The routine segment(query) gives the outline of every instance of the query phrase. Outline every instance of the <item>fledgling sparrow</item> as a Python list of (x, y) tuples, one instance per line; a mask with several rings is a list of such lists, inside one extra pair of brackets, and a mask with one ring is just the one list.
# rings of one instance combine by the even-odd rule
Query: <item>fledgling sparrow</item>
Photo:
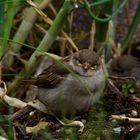
[(113, 59), (111, 63), (111, 72), (115, 74), (115, 73), (117, 74), (121, 74), (119, 75), (123, 74), (125, 76), (130, 76), (134, 69), (136, 68), (140, 68), (140, 62), (138, 58), (128, 55), (122, 55), (118, 57)]
[(128, 55), (122, 55), (114, 59), (113, 60), (111, 64), (110, 74), (113, 75), (117, 76), (121, 76), (126, 77), (124, 76), (131, 77), (133, 78), (133, 82), (132, 83), (136, 89), (138, 93), (139, 91), (140, 93), (140, 60), (138, 58)]
[[(102, 93), (104, 89), (106, 81), (106, 74), (104, 65), (100, 56), (95, 52), (89, 49), (83, 49), (61, 60), (61, 63), (57, 63), (50, 66), (45, 70), (37, 77), (32, 79), (32, 84), (37, 86), (37, 90), (36, 99), (28, 104), (44, 112), (58, 117), (59, 118), (67, 117), (68, 116), (72, 117), (79, 113), (83, 112), (88, 110), (92, 104), (96, 102)], [(43, 104), (43, 107), (39, 107), (40, 103)]]

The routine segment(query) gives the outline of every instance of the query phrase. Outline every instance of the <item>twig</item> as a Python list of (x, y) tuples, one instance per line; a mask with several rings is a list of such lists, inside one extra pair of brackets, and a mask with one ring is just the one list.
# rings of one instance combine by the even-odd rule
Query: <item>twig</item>
[[(27, 4), (28, 2), (29, 4), (30, 5), (34, 8), (37, 13), (46, 19), (49, 24), (53, 23), (52, 22), (50, 18), (48, 18), (46, 14), (44, 14), (38, 6), (30, 0), (27, 0)], [(49, 0), (49, 2), (50, 2), (50, 1)]]
[[(48, 33), (47, 32), (47, 30), (46, 30), (38, 24), (35, 24), (36, 27), (44, 34)], [(56, 38), (57, 41), (66, 41), (66, 39), (64, 37), (58, 36)]]
[(42, 121), (40, 121), (37, 125), (30, 127), (26, 127), (26, 132), (29, 133), (37, 133), (39, 130), (44, 129), (45, 129), (48, 124), (48, 122)]
[(78, 48), (69, 36), (63, 31), (61, 31), (62, 34), (68, 41), (76, 51), (80, 50)]
[(119, 79), (123, 80), (130, 79), (136, 80), (135, 77), (129, 76), (123, 76), (119, 77), (121, 76), (109, 75), (109, 78), (114, 79)]
[(94, 22), (93, 20), (91, 29), (90, 34), (90, 44), (89, 49), (93, 50), (94, 48), (94, 38), (96, 30), (95, 27), (95, 20)]
[(134, 95), (133, 94), (132, 98), (136, 103), (140, 103), (140, 98), (139, 98)]
[[(27, 0), (28, 3), (32, 6), (33, 6), (34, 9), (35, 7), (36, 12), (40, 15), (41, 15), (44, 21), (49, 24), (52, 25), (53, 21), (45, 14), (30, 0)], [(69, 36), (62, 30), (61, 32), (62, 34), (68, 41), (76, 51), (80, 50), (78, 48)]]
[(6, 95), (7, 89), (6, 83), (3, 81), (2, 82), (1, 80), (0, 85), (3, 85), (3, 87), (0, 87), (0, 98), (2, 98), (8, 105), (18, 108), (22, 108), (26, 106), (28, 104), (16, 98), (10, 97)]
[(108, 79), (108, 83), (116, 90), (116, 92), (122, 95), (122, 93), (120, 91), (114, 84), (110, 79)]
[(51, 3), (50, 2), (49, 7), (51, 10), (53, 15), (56, 16), (57, 13), (55, 9)]
[(132, 118), (124, 116), (118, 115), (112, 115), (112, 117), (111, 115), (112, 119), (123, 121), (127, 120), (127, 121), (135, 123), (140, 123), (140, 118)]
[(26, 118), (27, 115), (31, 112), (35, 110), (36, 109), (32, 107), (27, 105), (28, 106), (26, 106), (13, 114), (7, 119), (12, 120), (21, 120), (19, 119), (24, 120), (22, 119)]

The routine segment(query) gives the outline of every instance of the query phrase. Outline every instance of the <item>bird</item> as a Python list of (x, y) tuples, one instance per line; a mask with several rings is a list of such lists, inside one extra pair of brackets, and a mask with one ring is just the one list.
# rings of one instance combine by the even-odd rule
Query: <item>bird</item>
[(119, 75), (123, 74), (125, 76), (129, 76), (133, 73), (134, 69), (140, 68), (140, 60), (137, 58), (133, 56), (129, 55), (123, 55), (119, 56), (113, 59), (111, 63), (111, 72), (115, 74), (115, 73), (117, 74), (121, 74)]
[(131, 84), (135, 87), (135, 91), (136, 93), (140, 93), (140, 59), (136, 57), (129, 55), (125, 55), (127, 54), (123, 55), (117, 57), (112, 60), (110, 67), (110, 75), (114, 75), (119, 77), (123, 76), (121, 77), (126, 77), (131, 78)]
[(70, 55), (65, 57), (59, 61), (51, 65), (46, 69), (39, 75), (37, 77), (33, 77), (30, 81), (31, 84), (37, 87), (36, 94), (36, 96), (34, 100), (29, 102), (28, 105), (29, 105), (48, 114), (52, 115), (59, 119), (62, 118), (72, 118), (76, 116), (77, 114), (86, 112), (95, 102), (97, 102), (102, 93), (103, 93), (106, 83), (107, 76), (106, 71), (105, 65), (101, 56), (94, 51), (90, 49), (82, 49)]

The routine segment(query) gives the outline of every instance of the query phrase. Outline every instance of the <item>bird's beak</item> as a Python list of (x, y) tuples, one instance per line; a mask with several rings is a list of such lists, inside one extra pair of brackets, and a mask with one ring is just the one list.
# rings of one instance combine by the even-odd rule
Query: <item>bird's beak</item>
[(87, 71), (90, 67), (91, 66), (87, 63), (84, 63), (82, 66), (85, 71)]

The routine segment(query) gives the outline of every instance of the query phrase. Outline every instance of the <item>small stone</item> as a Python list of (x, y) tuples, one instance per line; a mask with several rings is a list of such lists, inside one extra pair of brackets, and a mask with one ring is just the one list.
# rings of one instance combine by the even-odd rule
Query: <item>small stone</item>
[(115, 133), (120, 134), (121, 130), (121, 127), (118, 127), (113, 129)]
[(131, 114), (134, 118), (135, 117), (138, 115), (137, 111), (133, 110), (132, 109)]

